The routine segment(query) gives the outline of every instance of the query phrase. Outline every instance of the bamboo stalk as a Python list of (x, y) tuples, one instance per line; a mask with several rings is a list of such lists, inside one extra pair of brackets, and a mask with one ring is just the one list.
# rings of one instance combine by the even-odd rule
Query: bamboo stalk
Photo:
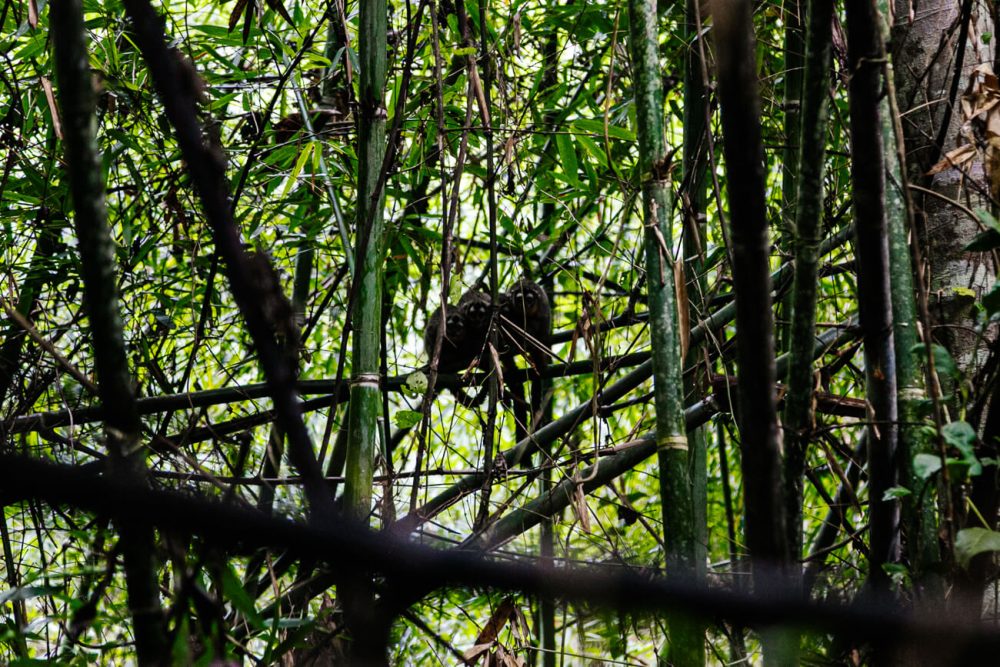
[(359, 163), (357, 205), (356, 271), (355, 283), (357, 295), (352, 313), (353, 344), (345, 491), (345, 510), (358, 520), (367, 520), (371, 505), (373, 466), (381, 403), (379, 369), (384, 240), (384, 189), (377, 187), (385, 152), (386, 109), (383, 98), (386, 76), (387, 9), (385, 0), (361, 3), (359, 23), (360, 72), (359, 77)]
[(852, 73), (849, 90), (851, 133), (851, 166), (856, 224), (859, 316), (864, 333), (867, 398), (874, 414), (868, 433), (869, 468), (870, 542), (869, 578), (874, 586), (884, 588), (890, 583), (883, 566), (897, 561), (899, 554), (899, 502), (884, 497), (885, 492), (897, 483), (896, 373), (892, 331), (893, 319), (890, 293), (888, 235), (884, 202), (885, 188), (882, 128), (878, 106), (882, 90), (882, 64), (885, 54), (874, 4), (866, 0), (849, 0), (847, 4), (848, 58)]
[[(646, 281), (650, 323), (660, 495), (664, 521), (664, 538), (668, 577), (687, 579), (695, 570), (695, 529), (688, 464), (689, 451), (684, 414), (679, 322), (675, 293), (675, 280), (671, 224), (672, 198), (665, 130), (663, 120), (663, 96), (657, 49), (658, 43), (656, 5), (655, 0), (630, 0), (629, 5), (630, 27), (630, 49), (633, 63), (637, 129), (642, 180)], [(668, 621), (670, 640), (669, 661), (678, 666), (704, 665), (704, 637), (701, 629), (682, 616), (670, 615)]]
[[(386, 150), (386, 113), (384, 94), (386, 77), (387, 15), (386, 0), (372, 0), (360, 4), (358, 41), (360, 58), (359, 87), (358, 186), (355, 248), (354, 303), (351, 315), (353, 334), (350, 398), (348, 409), (346, 476), (343, 497), (345, 514), (366, 524), (371, 510), (376, 440), (380, 437), (379, 418), (382, 412), (380, 362), (384, 252), (384, 194), (382, 169)], [(351, 660), (360, 664), (385, 664), (387, 628), (373, 620), (374, 592), (368, 575), (360, 573), (339, 588), (347, 625), (351, 632)]]
[[(905, 170), (901, 130), (897, 130), (894, 78), (891, 59), (886, 53), (884, 75), (887, 86), (887, 96), (881, 106), (881, 131), (885, 147), (889, 150), (887, 163), (886, 206), (888, 221), (891, 301), (893, 313), (893, 330), (897, 377), (896, 399), (899, 419), (899, 457), (901, 480), (912, 492), (902, 503), (903, 524), (907, 534), (907, 557), (912, 566), (914, 579), (929, 595), (940, 598), (943, 594), (942, 583), (937, 575), (941, 570), (941, 557), (937, 532), (933, 494), (923, 489), (924, 481), (914, 474), (912, 460), (917, 453), (937, 454), (933, 443), (920, 426), (921, 418), (919, 407), (926, 397), (923, 375), (913, 349), (920, 340), (917, 328), (918, 316), (909, 241), (912, 207)], [(891, 12), (885, 0), (879, 0), (881, 34), (884, 42), (889, 38), (890, 27), (885, 19)]]
[(733, 250), (733, 274), (736, 296), (741, 448), (743, 452), (745, 507), (747, 518), (747, 541), (754, 564), (777, 564), (786, 554), (784, 510), (780, 492), (781, 468), (779, 434), (773, 388), (775, 378), (773, 328), (768, 269), (769, 240), (765, 198), (763, 151), (760, 120), (760, 106), (750, 1), (713, 0), (712, 8), (718, 57), (719, 90), (730, 207)]
[[(686, 0), (684, 33), (687, 44), (684, 82), (682, 170), (683, 175), (681, 208), (684, 221), (683, 242), (684, 277), (688, 302), (688, 322), (696, 321), (699, 312), (706, 312), (704, 269), (704, 244), (706, 240), (706, 213), (708, 197), (707, 158), (707, 125), (711, 112), (706, 88), (707, 70), (700, 41), (703, 37), (699, 29), (701, 8), (696, 0)], [(708, 493), (707, 452), (707, 428), (701, 427), (688, 431), (691, 506), (694, 539), (692, 576), (697, 580), (703, 580), (707, 573), (709, 534), (707, 522)], [(703, 395), (708, 387), (707, 366), (700, 363), (704, 345), (692, 345), (687, 351), (685, 366), (695, 368), (695, 372), (685, 378), (684, 396)], [(700, 627), (691, 631), (704, 632)], [(699, 665), (705, 662), (703, 653)]]
[[(494, 548), (533, 527), (545, 518), (567, 507), (574, 500), (574, 479), (560, 481), (553, 491), (533, 500), (510, 512), (477, 537), (471, 546), (485, 550)], [(648, 458), (657, 450), (655, 434), (647, 434), (630, 446), (583, 470), (581, 476), (591, 480), (584, 485), (584, 491), (589, 492), (610, 482)], [(685, 414), (686, 428), (695, 428), (707, 422), (719, 410), (711, 397), (686, 407)], [(814, 354), (818, 357), (833, 348), (855, 338), (858, 332), (849, 328), (831, 329), (816, 339)], [(776, 367), (780, 373), (787, 369), (788, 357), (787, 353), (776, 361)], [(773, 388), (769, 393), (774, 394)]]
[(797, 208), (795, 212), (795, 271), (791, 297), (792, 303), (789, 350), (791, 354), (784, 411), (785, 460), (784, 469), (790, 563), (798, 562), (802, 553), (802, 511), (803, 475), (812, 421), (812, 351), (815, 329), (820, 244), (822, 240), (823, 185), (832, 42), (833, 0), (810, 0), (807, 9), (806, 26), (807, 32), (802, 107)]

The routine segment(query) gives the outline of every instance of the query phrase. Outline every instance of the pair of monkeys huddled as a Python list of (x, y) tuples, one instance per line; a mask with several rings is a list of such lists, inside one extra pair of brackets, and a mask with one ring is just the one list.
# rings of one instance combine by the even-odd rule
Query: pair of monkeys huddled
[[(499, 298), (498, 351), (501, 362), (508, 363), (517, 355), (525, 356), (536, 372), (548, 364), (548, 345), (551, 328), (551, 308), (545, 291), (534, 282), (522, 279)], [(491, 297), (482, 291), (472, 290), (462, 296), (457, 306), (448, 306), (445, 333), (442, 339), (438, 370), (443, 373), (460, 373), (476, 361), (480, 369), (489, 369), (489, 355), (488, 338), (493, 310)], [(431, 357), (441, 326), (441, 308), (437, 308), (429, 317), (424, 337), (425, 348)]]

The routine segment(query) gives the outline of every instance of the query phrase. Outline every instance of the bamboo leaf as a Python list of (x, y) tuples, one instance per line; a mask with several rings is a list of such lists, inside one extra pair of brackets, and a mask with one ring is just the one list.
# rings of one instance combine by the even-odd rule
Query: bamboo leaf
[(579, 187), (580, 183), (578, 174), (579, 168), (575, 149), (572, 141), (568, 135), (559, 133), (556, 137), (556, 142), (563, 172), (567, 178), (575, 187)]
[[(603, 137), (605, 132), (604, 122), (592, 119), (577, 119), (570, 124), (573, 129), (593, 135)], [(635, 133), (625, 128), (619, 126), (609, 125), (607, 129), (607, 135), (612, 138), (619, 139), (633, 143), (636, 139)]]

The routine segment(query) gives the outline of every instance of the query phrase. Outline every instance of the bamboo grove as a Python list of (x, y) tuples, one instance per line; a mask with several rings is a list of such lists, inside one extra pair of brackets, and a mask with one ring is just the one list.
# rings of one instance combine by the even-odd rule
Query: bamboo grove
[(3, 322), (0, 343), (1, 661), (11, 664), (480, 664), (484, 665), (987, 664), (1000, 646), (996, 625), (1000, 502), (998, 297), (1000, 101), (992, 7), (978, 0), (599, 1), (479, 0), (237, 0), (233, 3), (29, 0), (0, 9), (0, 216)]

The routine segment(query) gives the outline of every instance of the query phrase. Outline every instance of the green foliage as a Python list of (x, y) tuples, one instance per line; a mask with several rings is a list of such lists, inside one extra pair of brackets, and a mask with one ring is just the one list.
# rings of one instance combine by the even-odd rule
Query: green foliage
[(1000, 532), (978, 527), (972, 527), (961, 530), (957, 533), (955, 541), (955, 554), (961, 567), (967, 568), (972, 558), (983, 553), (1000, 551)]
[[(407, 24), (419, 3), (392, 4), (385, 113), (397, 154), (385, 178), (387, 235), (383, 319), (385, 371), (396, 387), (378, 413), (388, 430), (411, 431), (377, 467), (371, 516), (386, 524), (420, 507), (470, 471), (484, 468), (487, 404), (465, 408), (447, 391), (433, 398), (426, 440), (417, 437), (428, 380), (422, 331), (441, 294), (443, 240), (450, 237), (451, 303), (472, 287), (490, 290), (490, 262), (495, 262), (500, 293), (524, 275), (551, 287), (557, 342), (551, 364), (586, 362), (550, 385), (554, 419), (584, 405), (578, 426), (552, 441), (545, 468), (497, 470), (489, 488), (488, 519), (500, 519), (548, 492), (545, 474), (560, 482), (649, 433), (655, 424), (647, 380), (611, 406), (602, 402), (605, 391), (634, 369), (618, 357), (650, 350), (643, 294), (637, 139), (626, 11), (617, 3), (516, 1), (486, 6), (487, 56), (479, 52), (479, 2), (467, 0), (468, 42), (453, 1), (432, 3), (441, 27), (436, 55), (428, 3), (420, 24)], [(128, 359), (137, 392), (145, 401), (142, 441), (153, 485), (295, 518), (305, 514), (299, 474), (280, 457), (275, 476), (262, 479), (271, 435), (270, 398), (255, 388), (263, 376), (185, 165), (120, 1), (87, 2), (85, 7), (107, 207)], [(244, 243), (269, 255), (287, 297), (304, 265), (302, 349), (295, 354), (307, 408), (304, 418), (325, 472), (340, 481), (338, 431), (348, 420), (333, 392), (347, 393), (351, 372), (349, 259), (358, 202), (358, 3), (347, 3), (343, 19), (325, 3), (288, 3), (259, 12), (249, 1), (230, 30), (231, 5), (191, 0), (161, 6), (169, 39), (204, 80), (203, 135), (225, 154), (231, 207)], [(48, 6), (38, 2), (38, 25), (17, 2), (1, 15), (0, 46), (7, 55), (0, 91), (0, 243), (2, 298), (32, 323), (30, 335), (6, 318), (0, 334), (0, 407), (9, 448), (88, 469), (103, 466), (106, 439), (91, 396), (70, 369), (93, 379), (95, 360), (84, 335), (83, 291), (64, 161), (64, 133), (44, 88), (54, 84)], [(114, 524), (75, 509), (31, 501), (5, 507), (0, 662), (7, 664), (123, 664), (134, 660), (131, 623)], [(169, 616), (172, 657), (180, 665), (233, 657), (270, 665), (344, 633), (336, 586), (296, 599), (323, 563), (286, 562), (281, 553), (224, 552), (190, 537), (157, 533), (157, 581)], [(555, 563), (602, 563), (662, 574), (664, 558), (657, 466), (649, 459), (553, 516)], [(713, 326), (687, 373), (695, 378), (688, 405), (713, 392), (724, 412), (708, 423), (708, 563), (713, 581), (737, 589), (745, 553), (740, 435), (731, 418), (734, 326), (729, 321)], [(803, 530), (807, 543), (821, 533), (830, 498), (849, 485), (843, 527), (853, 527), (852, 539), (837, 538), (823, 554), (831, 564), (813, 589), (817, 598), (843, 598), (859, 588), (864, 559), (865, 487), (844, 483), (860, 432), (858, 417), (819, 411), (808, 453)], [(673, 238), (699, 234), (689, 257), (678, 242), (668, 254), (698, 267), (699, 280), (686, 286), (694, 324), (732, 303), (733, 284), (724, 223), (731, 209), (715, 115), (702, 150), (711, 156), (708, 207), (691, 218), (681, 169), (674, 168)], [(392, 654), (400, 661), (427, 664), (470, 648), (505, 597), (490, 591), (445, 589), (424, 598), (394, 624)], [(590, 658), (652, 663), (664, 639), (663, 619), (559, 603), (556, 618), (559, 645), (569, 662)], [(770, 2), (756, 12), (769, 216), (782, 219), (785, 128), (784, 5)], [(966, 413), (976, 390), (944, 346), (932, 344), (933, 366), (959, 409), (941, 431), (953, 484), (966, 484), (990, 463)], [(681, 147), (684, 113), (683, 64), (692, 45), (679, 2), (665, 7), (658, 23), (669, 152)], [(822, 228), (831, 235), (851, 221), (846, 86), (834, 86)], [(816, 321), (840, 327), (857, 311), (852, 250), (839, 247), (824, 257)], [(816, 382), (824, 399), (864, 398), (860, 348), (844, 342), (818, 359)], [(473, 536), (484, 485), (433, 515), (414, 535), (447, 549)], [(491, 646), (529, 660), (539, 601), (513, 597), (527, 628), (509, 620)], [(942, 458), (924, 453), (912, 459), (922, 489), (890, 488), (887, 500), (937, 494)], [(479, 95), (488, 61), (496, 74), (492, 84), (495, 173), (490, 174)], [(514, 446), (514, 399), (501, 390), (493, 458)], [(959, 561), (997, 550), (996, 533), (965, 529), (955, 539)], [(541, 553), (537, 529), (504, 543), (503, 556), (534, 560)], [(986, 229), (968, 247), (983, 252), (1000, 248), (1000, 223), (984, 209), (976, 212)], [(497, 189), (497, 256), (489, 252), (488, 183)], [(720, 626), (707, 630), (711, 647), (726, 647), (736, 632)], [(1000, 293), (993, 287), (981, 300), (988, 318), (1000, 313)], [(18, 417), (49, 412), (45, 427), (22, 430)], [(790, 255), (774, 232), (773, 268)], [(818, 655), (831, 644), (818, 634), (805, 642)], [(412, 31), (417, 30), (412, 63), (404, 59)]]

